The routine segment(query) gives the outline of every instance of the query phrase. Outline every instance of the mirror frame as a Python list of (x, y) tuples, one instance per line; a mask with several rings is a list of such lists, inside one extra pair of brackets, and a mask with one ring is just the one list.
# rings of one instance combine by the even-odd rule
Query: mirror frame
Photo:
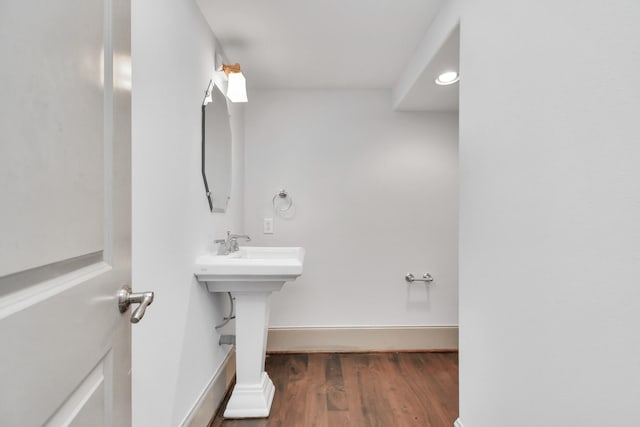
[(205, 121), (206, 105), (205, 103), (207, 96), (206, 94), (201, 107), (201, 137), (202, 141), (201, 152), (201, 172), (205, 188), (206, 195), (209, 206), (211, 212), (213, 212), (213, 204), (209, 188), (205, 170), (205, 129), (206, 125)]

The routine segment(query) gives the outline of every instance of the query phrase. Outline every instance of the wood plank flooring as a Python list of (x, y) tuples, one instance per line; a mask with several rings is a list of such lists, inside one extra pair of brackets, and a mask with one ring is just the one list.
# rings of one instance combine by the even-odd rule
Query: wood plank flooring
[(276, 391), (269, 418), (260, 419), (226, 420), (222, 418), (226, 400), (222, 405), (209, 427), (340, 427), (344, 426), (385, 427), (419, 426), (424, 427), (452, 427), (458, 415), (458, 356), (456, 352), (444, 353), (296, 354), (269, 355), (266, 360), (266, 370), (274, 383)]

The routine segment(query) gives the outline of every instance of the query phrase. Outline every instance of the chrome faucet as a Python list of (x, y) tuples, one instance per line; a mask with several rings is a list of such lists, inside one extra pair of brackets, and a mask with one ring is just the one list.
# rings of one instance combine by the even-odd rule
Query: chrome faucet
[(219, 244), (218, 251), (218, 255), (227, 255), (231, 253), (239, 251), (238, 239), (242, 239), (248, 242), (252, 239), (247, 235), (243, 235), (233, 234), (229, 231), (227, 231), (227, 239), (218, 239), (213, 242)]

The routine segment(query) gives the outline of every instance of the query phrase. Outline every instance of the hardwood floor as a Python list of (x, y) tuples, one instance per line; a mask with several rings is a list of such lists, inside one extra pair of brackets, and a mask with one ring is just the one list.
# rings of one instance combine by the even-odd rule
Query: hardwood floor
[(274, 384), (276, 391), (269, 419), (224, 420), (222, 416), (226, 400), (210, 426), (215, 427), (339, 427), (346, 426), (391, 427), (415, 426), (426, 427), (452, 427), (458, 413), (458, 353), (401, 353), (341, 354), (280, 354), (267, 356), (266, 369)]

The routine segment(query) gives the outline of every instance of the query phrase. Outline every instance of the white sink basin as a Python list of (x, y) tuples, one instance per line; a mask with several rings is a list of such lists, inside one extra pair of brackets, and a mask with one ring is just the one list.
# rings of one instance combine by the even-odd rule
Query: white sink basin
[(303, 273), (304, 247), (252, 247), (241, 247), (239, 251), (226, 255), (205, 254), (198, 257), (195, 264), (195, 274), (198, 280), (206, 283), (210, 292), (250, 291), (255, 290), (278, 290), (287, 281), (294, 280)]
[(285, 282), (294, 280), (302, 274), (305, 249), (300, 247), (241, 247), (239, 251), (226, 255), (204, 254), (196, 259), (194, 271), (198, 281), (206, 283), (209, 292), (230, 292), (235, 299), (236, 307), (236, 383), (223, 415), (228, 418), (247, 418), (268, 417), (276, 388), (264, 369), (269, 308), (269, 297), (271, 292), (280, 290)]

